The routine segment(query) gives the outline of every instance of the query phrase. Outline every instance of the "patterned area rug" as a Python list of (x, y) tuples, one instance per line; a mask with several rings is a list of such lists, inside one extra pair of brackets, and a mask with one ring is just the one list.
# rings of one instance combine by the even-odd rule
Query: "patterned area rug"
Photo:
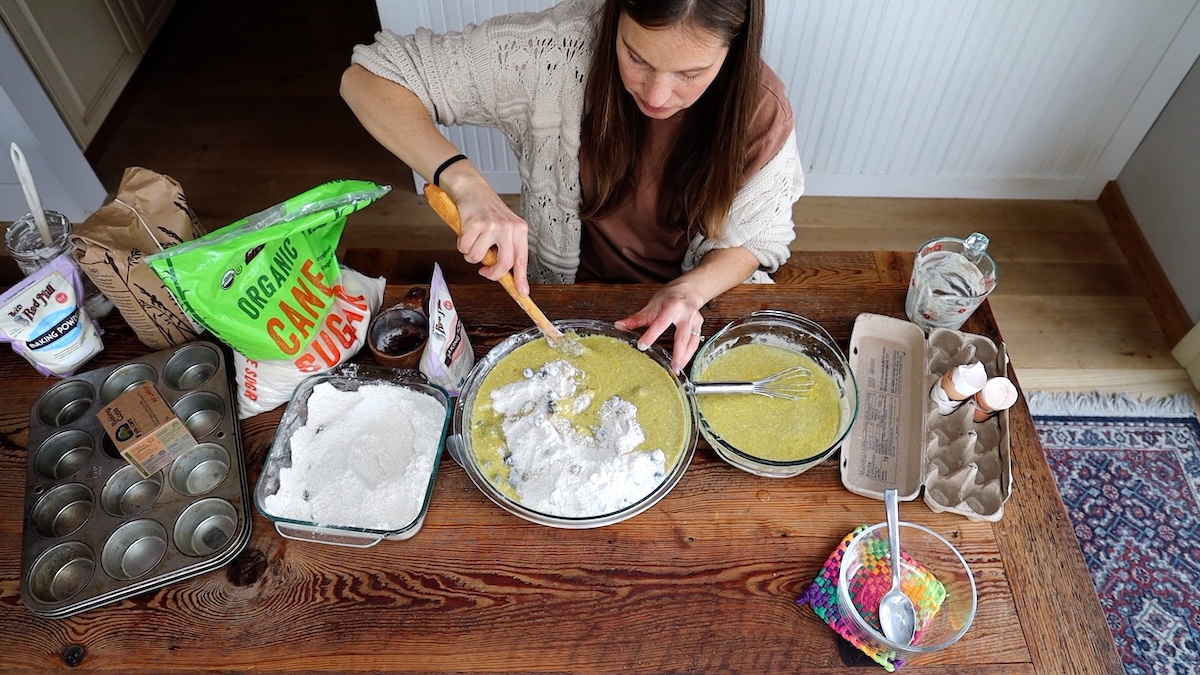
[(1128, 675), (1200, 672), (1200, 428), (1190, 396), (1142, 401), (1121, 395), (1084, 394), (1056, 395), (1028, 391), (1027, 396), (1038, 432), (1070, 517)]

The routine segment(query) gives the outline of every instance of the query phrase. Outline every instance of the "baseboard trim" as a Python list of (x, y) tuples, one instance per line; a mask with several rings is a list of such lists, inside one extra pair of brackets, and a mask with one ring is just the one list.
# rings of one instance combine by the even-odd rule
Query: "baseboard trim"
[(1109, 224), (1115, 239), (1129, 264), (1131, 272), (1142, 289), (1161, 328), (1170, 345), (1175, 346), (1192, 330), (1193, 326), (1186, 310), (1173, 288), (1129, 207), (1116, 181), (1109, 181), (1097, 199), (1097, 203)]
[(1195, 387), (1200, 391), (1200, 324), (1198, 324), (1172, 349), (1172, 354), (1179, 363), (1184, 367)]
[[(1027, 178), (1008, 176), (969, 177), (948, 175), (832, 174), (809, 172), (805, 175), (805, 194), (812, 196), (845, 197), (997, 199), (1062, 200), (1080, 200), (1082, 179), (1049, 177)], [(1092, 199), (1094, 194), (1083, 198)]]

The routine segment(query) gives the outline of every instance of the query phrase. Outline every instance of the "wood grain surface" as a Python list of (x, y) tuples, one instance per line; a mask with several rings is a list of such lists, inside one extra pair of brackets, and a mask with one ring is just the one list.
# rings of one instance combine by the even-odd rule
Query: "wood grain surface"
[[(655, 507), (623, 523), (593, 530), (559, 530), (526, 522), (492, 505), (450, 458), (443, 458), (426, 522), (415, 538), (356, 550), (284, 539), (257, 513), (248, 547), (225, 568), (62, 620), (39, 619), (21, 604), (19, 571), (29, 411), (49, 382), (12, 353), (0, 362), (0, 533), (0, 671), (64, 669), (125, 672), (278, 671), (354, 672), (381, 671), (579, 672), (598, 671), (879, 672), (879, 667), (843, 643), (809, 608), (794, 604), (840, 539), (857, 525), (883, 520), (882, 502), (852, 494), (841, 485), (836, 462), (828, 461), (793, 479), (753, 477), (722, 462), (702, 443), (680, 484)], [(979, 589), (979, 609), (970, 631), (953, 647), (911, 662), (905, 673), (1121, 673), (1121, 665), (1023, 402), (1011, 414), (1014, 492), (999, 523), (976, 523), (951, 514), (934, 514), (922, 501), (901, 504), (901, 518), (932, 527), (959, 547), (972, 566)], [(909, 256), (888, 254), (824, 252), (794, 256), (786, 272), (787, 284), (733, 289), (706, 307), (706, 333), (757, 308), (796, 311), (824, 325), (845, 347), (858, 312), (902, 315)], [(647, 286), (578, 285), (534, 288), (534, 299), (553, 316), (613, 320), (637, 310), (654, 289)], [(495, 283), (451, 286), (478, 356), (506, 336), (529, 327), (529, 321)], [(243, 422), (244, 455), (254, 482), (282, 412), (278, 409)], [(116, 364), (147, 352), (118, 320), (109, 317), (104, 351), (87, 368)], [(1000, 340), (993, 316), (986, 303), (963, 328)], [(389, 286), (386, 303), (399, 302), (408, 287)]]

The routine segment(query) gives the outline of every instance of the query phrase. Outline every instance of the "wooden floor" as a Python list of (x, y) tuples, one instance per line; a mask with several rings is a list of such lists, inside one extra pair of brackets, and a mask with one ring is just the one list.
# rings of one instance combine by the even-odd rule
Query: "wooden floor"
[[(232, 0), (181, 0), (124, 100), (87, 153), (106, 187), (114, 191), (125, 166), (144, 166), (177, 178), (200, 219), (210, 230), (333, 178), (365, 178), (394, 186), (394, 193), (352, 218), (343, 239), (343, 246), (374, 246), (445, 252), (439, 257), (459, 281), (480, 281), (453, 252), (453, 236), (413, 191), (410, 171), (366, 135), (337, 95), (338, 79), (356, 43), (369, 41), (379, 25), (372, 0), (296, 0), (246, 3)], [(991, 301), (1023, 388), (1059, 391), (1123, 391), (1142, 396), (1196, 391), (1176, 360), (1098, 206), (1095, 202), (830, 198), (807, 196), (796, 205), (797, 250), (877, 249), (914, 250), (930, 237), (983, 232), (990, 237), (1000, 279)], [(427, 267), (413, 273), (427, 279)]]

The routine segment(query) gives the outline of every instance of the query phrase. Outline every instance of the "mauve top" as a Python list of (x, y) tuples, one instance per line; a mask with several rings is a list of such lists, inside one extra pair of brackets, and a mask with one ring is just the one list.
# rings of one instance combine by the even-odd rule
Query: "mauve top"
[[(677, 278), (689, 243), (688, 233), (676, 226), (658, 222), (657, 205), (662, 172), (667, 153), (680, 130), (683, 114), (665, 120), (647, 119), (647, 133), (633, 195), (606, 217), (596, 220), (584, 219), (577, 282), (640, 283), (663, 283)], [(778, 154), (793, 129), (794, 117), (782, 80), (763, 63), (760, 96), (751, 124), (751, 142), (742, 179), (743, 184)], [(586, 153), (580, 153), (582, 194), (591, 194), (595, 187), (594, 163)]]

